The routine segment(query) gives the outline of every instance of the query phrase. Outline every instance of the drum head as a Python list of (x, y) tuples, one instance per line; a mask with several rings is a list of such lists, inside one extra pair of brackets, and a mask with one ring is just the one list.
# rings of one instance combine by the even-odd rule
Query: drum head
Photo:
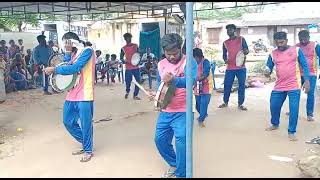
[[(55, 73), (50, 76), (50, 83), (53, 89), (58, 92), (62, 92), (67, 91), (71, 89), (76, 85), (78, 78), (78, 74), (66, 75), (65, 75), (55, 74)], [(58, 66), (66, 65), (69, 63), (64, 62), (57, 65)]]
[(51, 56), (49, 61), (49, 65), (53, 67), (54, 67), (63, 62), (64, 58), (62, 54), (55, 54)]
[(172, 85), (169, 85), (166, 93), (162, 103), (160, 107), (162, 108), (160, 109), (165, 109), (171, 102), (172, 98), (175, 94), (176, 87), (175, 86), (171, 84)]
[(237, 53), (236, 60), (236, 66), (242, 66), (244, 62), (245, 58), (245, 56), (243, 52), (244, 51), (240, 51)]
[(135, 66), (136, 66), (139, 64), (141, 57), (140, 59), (140, 54), (138, 53), (134, 53), (131, 59), (131, 64)]

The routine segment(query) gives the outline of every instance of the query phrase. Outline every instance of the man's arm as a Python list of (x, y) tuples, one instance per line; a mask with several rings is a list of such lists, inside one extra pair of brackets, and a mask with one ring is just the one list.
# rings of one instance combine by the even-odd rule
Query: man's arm
[[(178, 88), (186, 88), (186, 76), (183, 77), (175, 77), (173, 81), (173, 82), (176, 86)], [(192, 76), (193, 84), (196, 82), (197, 76), (197, 70), (198, 66), (197, 63), (193, 58), (192, 61), (192, 68), (191, 72)], [(184, 74), (186, 75), (186, 67), (185, 65)]]
[(319, 66), (320, 64), (320, 46), (318, 43), (315, 48), (316, 54), (318, 58), (319, 63), (318, 61)]
[(249, 51), (248, 46), (246, 42), (245, 38), (242, 37), (242, 49), (245, 55), (249, 54)]
[(223, 44), (223, 59), (226, 63), (227, 61), (227, 50), (224, 43)]
[(35, 64), (39, 64), (40, 66), (41, 62), (39, 60), (39, 54), (37, 53), (39, 53), (37, 48), (34, 48), (34, 50), (32, 54), (32, 58), (33, 58)]
[(64, 56), (64, 62), (68, 62), (72, 59), (71, 56), (72, 58), (71, 54), (72, 53), (65, 53)]
[(123, 48), (121, 48), (120, 57), (120, 61), (123, 63), (125, 63), (124, 56), (125, 56), (125, 52), (124, 52)]
[(302, 50), (299, 47), (298, 54), (298, 61), (303, 70), (304, 74), (303, 76), (305, 80), (309, 80), (310, 73), (307, 62), (304, 55)]
[(87, 48), (89, 49), (84, 50), (78, 59), (75, 64), (63, 66), (60, 66), (55, 68), (55, 72), (58, 74), (65, 75), (70, 75), (81, 71), (81, 70), (87, 63), (91, 58), (92, 54), (93, 54), (92, 49)]
[(206, 58), (203, 62), (203, 70), (202, 75), (199, 80), (202, 80), (208, 77), (209, 76), (211, 67), (210, 68), (210, 63)]
[(268, 72), (264, 72), (268, 75), (270, 75), (272, 73), (274, 66), (274, 62), (273, 62), (271, 54), (270, 54), (267, 60), (266, 67), (266, 71)]

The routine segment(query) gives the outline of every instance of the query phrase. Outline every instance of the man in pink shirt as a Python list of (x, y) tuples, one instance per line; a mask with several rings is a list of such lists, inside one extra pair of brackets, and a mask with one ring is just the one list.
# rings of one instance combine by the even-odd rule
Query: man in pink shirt
[[(156, 127), (155, 140), (156, 145), (160, 154), (170, 166), (169, 170), (162, 177), (177, 177), (186, 178), (186, 76), (185, 78), (186, 70), (186, 56), (182, 54), (182, 45), (183, 41), (180, 35), (173, 33), (162, 36), (161, 45), (164, 51), (166, 57), (158, 63), (158, 74), (157, 78), (158, 86), (159, 87), (161, 81), (176, 86), (175, 96), (171, 99), (171, 103), (166, 108), (161, 110), (159, 114)], [(192, 63), (192, 73), (193, 82), (195, 82), (197, 77), (197, 63), (193, 58)], [(175, 137), (176, 153), (174, 150), (172, 144), (173, 135)], [(153, 99), (155, 93), (151, 93), (150, 98)]]
[[(296, 46), (301, 48), (306, 58), (308, 65), (310, 73), (310, 79), (309, 77), (310, 85), (310, 91), (308, 92), (307, 99), (306, 107), (307, 119), (309, 121), (314, 121), (314, 113), (313, 115), (314, 110), (315, 98), (314, 94), (316, 85), (317, 77), (318, 62), (320, 59), (320, 45), (315, 42), (311, 41), (310, 40), (310, 36), (308, 31), (307, 30), (303, 30), (298, 33), (300, 44), (299, 42)], [(304, 82), (304, 78), (302, 76), (302, 83)]]
[(309, 78), (309, 71), (307, 63), (304, 55), (302, 51), (299, 47), (287, 45), (287, 34), (284, 32), (278, 32), (274, 34), (274, 39), (277, 49), (273, 50), (269, 57), (267, 61), (267, 65), (265, 75), (269, 77), (275, 65), (276, 69), (276, 73), (277, 79), (273, 90), (271, 94), (270, 100), (271, 122), (272, 125), (265, 131), (270, 131), (275, 130), (279, 128), (280, 120), (280, 115), (282, 106), (287, 96), (289, 96), (289, 106), (290, 112), (289, 119), (288, 136), (290, 141), (296, 141), (297, 139), (295, 135), (299, 112), (299, 106), (301, 90), (301, 77), (300, 66), (302, 67), (304, 72), (303, 76), (305, 81), (303, 85), (306, 93), (308, 92), (310, 87)]
[(237, 55), (241, 50), (245, 56), (249, 53), (249, 52), (247, 44), (245, 40), (242, 36), (238, 36), (236, 31), (237, 29), (235, 25), (234, 24), (230, 24), (226, 26), (228, 37), (230, 38), (223, 42), (223, 58), (225, 62), (227, 65), (227, 69), (225, 74), (224, 83), (224, 94), (223, 99), (224, 103), (219, 106), (219, 108), (224, 108), (228, 106), (229, 99), (232, 87), (234, 80), (235, 77), (237, 77), (239, 86), (238, 91), (238, 108), (245, 111), (248, 109), (243, 105), (245, 98), (245, 89), (246, 73), (245, 60), (242, 65), (238, 66), (236, 64), (236, 59)]

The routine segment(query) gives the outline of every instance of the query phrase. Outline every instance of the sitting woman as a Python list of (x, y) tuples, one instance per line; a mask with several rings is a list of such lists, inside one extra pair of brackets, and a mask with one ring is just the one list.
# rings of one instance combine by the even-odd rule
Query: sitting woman
[(15, 87), (14, 89), (19, 91), (20, 90), (24, 90), (28, 89), (28, 85), (25, 75), (20, 72), (19, 71), (17, 66), (11, 66), (9, 80), (10, 78), (10, 84), (13, 84), (13, 82)]

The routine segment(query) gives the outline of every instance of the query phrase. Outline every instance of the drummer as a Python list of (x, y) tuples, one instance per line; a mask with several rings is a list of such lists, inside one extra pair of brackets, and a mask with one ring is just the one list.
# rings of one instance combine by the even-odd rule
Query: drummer
[(248, 47), (246, 41), (242, 36), (238, 36), (236, 32), (237, 28), (234, 24), (229, 24), (226, 26), (228, 37), (230, 38), (223, 42), (223, 58), (226, 64), (227, 64), (227, 68), (225, 73), (224, 84), (224, 95), (223, 99), (224, 103), (219, 106), (219, 108), (224, 108), (228, 106), (229, 99), (231, 91), (235, 76), (237, 77), (239, 86), (238, 91), (238, 108), (245, 111), (248, 109), (243, 105), (245, 97), (245, 89), (246, 73), (245, 60), (242, 66), (236, 66), (236, 57), (239, 51), (243, 51), (244, 55), (247, 55), (249, 52)]
[[(125, 63), (125, 76), (126, 90), (125, 99), (127, 99), (129, 95), (130, 91), (130, 88), (132, 80), (132, 77), (133, 75), (137, 82), (140, 82), (141, 77), (140, 74), (139, 66), (136, 66), (132, 65), (131, 60), (132, 57), (134, 53), (137, 53), (139, 49), (137, 44), (131, 42), (132, 38), (132, 35), (129, 33), (125, 33), (123, 36), (126, 42), (126, 45), (121, 48), (120, 56), (120, 60), (124, 63)], [(134, 100), (140, 100), (139, 96), (138, 98), (139, 91), (139, 87), (137, 86), (135, 86), (133, 97)]]
[(200, 127), (205, 127), (204, 122), (205, 118), (208, 116), (207, 111), (213, 89), (213, 80), (212, 75), (210, 69), (210, 64), (209, 60), (205, 59), (202, 50), (198, 48), (194, 48), (193, 51), (193, 56), (197, 62), (198, 64), (198, 69), (197, 84), (196, 84), (194, 89), (194, 93), (196, 97), (196, 108), (198, 112), (200, 115), (197, 119)]
[[(173, 33), (162, 36), (161, 45), (164, 51), (166, 57), (158, 63), (158, 74), (157, 76), (158, 88), (161, 81), (168, 83), (172, 83), (176, 88), (175, 95), (168, 106), (160, 112), (157, 122), (155, 136), (155, 142), (160, 154), (170, 167), (168, 171), (166, 171), (163, 177), (186, 177), (186, 76), (185, 78), (186, 70), (186, 56), (182, 54), (182, 45), (183, 41), (180, 35)], [(196, 82), (197, 72), (197, 64), (195, 60), (192, 60), (192, 74), (193, 82)], [(175, 138), (176, 153), (174, 150), (172, 144), (173, 135)], [(155, 94), (154, 92), (150, 93), (150, 98), (153, 99)]]
[[(79, 83), (72, 89), (68, 93), (64, 104), (63, 115), (63, 121), (65, 126), (68, 131), (78, 142), (82, 144), (81, 149), (77, 150), (72, 153), (74, 155), (78, 155), (83, 154), (82, 159), (81, 157), (80, 162), (86, 162), (90, 160), (93, 156), (93, 130), (92, 119), (93, 115), (94, 95), (94, 82), (95, 60), (96, 56), (94, 50), (90, 46), (83, 48), (83, 44), (81, 44), (79, 36), (72, 32), (68, 32), (63, 35), (62, 39), (67, 40), (65, 46), (66, 50), (65, 61), (69, 61), (74, 64), (69, 65), (54, 67), (49, 67), (44, 69), (45, 73), (49, 75), (53, 73), (64, 75), (69, 75), (79, 73), (80, 77)], [(80, 120), (81, 128), (77, 121)], [(74, 40), (74, 42), (70, 43), (69, 40)], [(78, 55), (71, 56), (75, 54)]]

